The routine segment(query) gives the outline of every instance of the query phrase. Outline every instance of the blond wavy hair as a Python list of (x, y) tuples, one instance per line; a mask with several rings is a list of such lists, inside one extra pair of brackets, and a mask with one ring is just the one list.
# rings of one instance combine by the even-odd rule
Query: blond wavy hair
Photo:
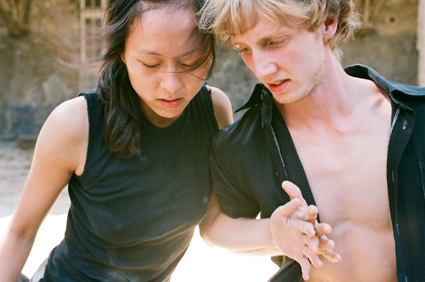
[(199, 26), (203, 29), (212, 32), (219, 37), (230, 46), (234, 47), (232, 43), (232, 37), (242, 34), (253, 27), (256, 23), (259, 15), (264, 16), (278, 24), (283, 20), (290, 24), (302, 24), (309, 31), (316, 31), (323, 23), (337, 19), (338, 23), (337, 29), (335, 34), (329, 41), (330, 47), (339, 58), (341, 53), (337, 46), (338, 42), (347, 40), (353, 37), (356, 30), (360, 28), (359, 14), (355, 10), (355, 5), (353, 0), (207, 0), (205, 6), (200, 10)]

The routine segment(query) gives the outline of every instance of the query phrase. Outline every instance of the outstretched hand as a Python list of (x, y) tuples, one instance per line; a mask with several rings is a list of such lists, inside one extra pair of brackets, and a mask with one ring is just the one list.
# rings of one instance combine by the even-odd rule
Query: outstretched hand
[(339, 262), (341, 257), (333, 252), (335, 246), (334, 242), (325, 237), (332, 232), (331, 226), (327, 224), (317, 222), (318, 209), (315, 205), (308, 206), (298, 187), (290, 182), (284, 180), (282, 187), (290, 197), (291, 201), (276, 209), (272, 215), (270, 221), (270, 228), (273, 241), (276, 246), (282, 253), (298, 262), (301, 266), (304, 280), (308, 280), (311, 269), (311, 264), (319, 269), (324, 263), (320, 260), (319, 255), (333, 262)]

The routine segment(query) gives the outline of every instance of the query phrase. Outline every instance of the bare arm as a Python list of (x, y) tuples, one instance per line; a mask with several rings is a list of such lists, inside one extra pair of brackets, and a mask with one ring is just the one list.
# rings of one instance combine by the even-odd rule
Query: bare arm
[(250, 253), (260, 255), (279, 255), (281, 254), (277, 248), (273, 244), (269, 227), (270, 219), (265, 219), (259, 220), (255, 219), (243, 218), (234, 219), (221, 212), (218, 200), (214, 193), (213, 193), (210, 200), (207, 213), (200, 225), (200, 235), (208, 245), (225, 248), (236, 252), (245, 253)]
[[(323, 255), (328, 259), (335, 262), (340, 260), (339, 255), (333, 253), (334, 243), (326, 238), (326, 234), (330, 234), (331, 230), (330, 226), (326, 224), (316, 224), (316, 219), (318, 212), (317, 208), (313, 206), (308, 207), (302, 197), (298, 187), (289, 182), (285, 182), (281, 185), (290, 196), (292, 200), (283, 206), (279, 207), (272, 215), (270, 219), (255, 219), (241, 218), (233, 219), (221, 212), (217, 198), (213, 196), (209, 204), (207, 215), (200, 226), (201, 237), (210, 245), (226, 248), (238, 252), (265, 255), (285, 255), (299, 262), (302, 266), (304, 279), (308, 280), (312, 264), (316, 267), (320, 267), (324, 264), (320, 260), (319, 255)], [(319, 235), (320, 239), (315, 235)]]
[(39, 134), (34, 153), (32, 165), (19, 202), (5, 237), (4, 241), (0, 247), (0, 282), (16, 282), (19, 275), (27, 259), (33, 245), (36, 235), (41, 224), (74, 173), (79, 174), (83, 173), (88, 141), (88, 122), (86, 100), (81, 97), (66, 102), (57, 107), (48, 118)]

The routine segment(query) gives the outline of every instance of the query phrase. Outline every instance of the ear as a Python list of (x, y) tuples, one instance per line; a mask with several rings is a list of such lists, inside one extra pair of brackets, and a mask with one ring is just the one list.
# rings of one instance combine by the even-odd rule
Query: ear
[(120, 56), (123, 63), (126, 64), (125, 59), (124, 51), (123, 54), (122, 52)]
[(325, 21), (324, 26), (323, 40), (326, 42), (332, 38), (335, 35), (338, 24), (338, 19), (336, 18), (332, 18), (334, 19), (329, 19)]

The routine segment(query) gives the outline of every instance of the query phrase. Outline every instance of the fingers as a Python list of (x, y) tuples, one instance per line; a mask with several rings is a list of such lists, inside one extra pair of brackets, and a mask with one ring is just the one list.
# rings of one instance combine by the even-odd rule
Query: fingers
[(331, 234), (332, 230), (331, 226), (329, 224), (323, 223), (316, 223), (314, 226), (314, 228), (316, 236), (320, 238), (321, 237), (324, 235), (328, 235)]
[(291, 199), (298, 198), (303, 199), (301, 191), (298, 186), (297, 186), (291, 182), (287, 181), (283, 181), (282, 186), (282, 187), (285, 191), (290, 197)]
[(297, 260), (301, 266), (302, 270), (302, 274), (303, 278), (305, 281), (309, 280), (309, 275), (311, 271), (311, 265), (312, 265), (317, 268), (319, 268), (323, 266), (323, 262), (320, 260), (319, 255), (317, 251), (317, 248), (312, 247), (314, 246), (318, 246), (318, 239), (319, 238), (316, 237), (312, 238), (307, 238), (307, 243), (303, 248), (303, 257)]
[(309, 275), (311, 271), (311, 267), (312, 265), (317, 268), (323, 267), (323, 263), (320, 258), (322, 254), (324, 258), (332, 262), (337, 262), (341, 261), (341, 256), (333, 252), (333, 248), (335, 247), (335, 243), (324, 235), (322, 238), (315, 237), (311, 238), (309, 237), (305, 237), (305, 244), (303, 248), (303, 257), (296, 260), (301, 264), (302, 270), (302, 275), (304, 280), (309, 280)]
[(303, 252), (304, 256), (308, 258), (311, 264), (317, 268), (319, 268), (323, 266), (323, 262), (321, 261), (317, 252), (312, 252), (310, 247), (306, 245), (307, 246), (304, 246)]
[(304, 221), (299, 221), (299, 231), (305, 234), (309, 237), (316, 237), (315, 227), (314, 226), (312, 223)]
[(319, 242), (318, 253), (328, 260), (336, 263), (341, 261), (341, 256), (333, 251), (334, 247), (335, 249), (335, 244), (333, 240), (328, 239), (326, 236), (323, 236), (319, 238)]
[(300, 208), (301, 204), (301, 203), (299, 199), (292, 199), (291, 201), (280, 207), (276, 209), (275, 213), (279, 214), (280, 216), (287, 217), (291, 215), (297, 211)]
[(319, 249), (322, 250), (333, 250), (335, 246), (334, 240), (328, 239), (326, 235), (324, 235), (319, 238)]
[(316, 220), (318, 213), (318, 208), (316, 206), (312, 205), (310, 205), (307, 209), (302, 218), (301, 219), (305, 221), (307, 221), (313, 224), (317, 223), (316, 222)]
[[(307, 212), (302, 215), (298, 215), (301, 204), (299, 198), (295, 198), (291, 200), (291, 201), (280, 207), (273, 213), (286, 218), (292, 216), (292, 220), (298, 224), (298, 230), (303, 233), (310, 237), (316, 236), (316, 233), (314, 223), (316, 222), (315, 217), (315, 212), (311, 213)], [(310, 220), (304, 220), (308, 218)], [(304, 217), (305, 219), (301, 218)]]
[(307, 207), (307, 203), (303, 197), (301, 191), (298, 186), (297, 186), (291, 182), (287, 181), (282, 182), (282, 187), (289, 196), (291, 200), (295, 199), (299, 199), (301, 202), (301, 208), (296, 215), (298, 218), (303, 220), (308, 221), (314, 224), (318, 213), (318, 209), (314, 205), (308, 206)]
[(328, 251), (320, 252), (320, 253), (324, 258), (331, 262), (336, 263), (340, 262), (341, 260), (341, 256), (339, 254), (332, 252), (334, 251), (326, 250)]
[(302, 257), (298, 262), (300, 265), (302, 269), (302, 274), (303, 280), (308, 281), (309, 279), (309, 275), (311, 270), (311, 266), (310, 262), (306, 257)]
[(334, 250), (324, 249), (319, 248), (319, 252), (318, 250), (319, 255), (321, 255), (326, 259), (331, 262), (337, 263), (341, 261), (341, 256), (333, 251)]
[(311, 263), (316, 267), (320, 267), (324, 264), (320, 261), (319, 256), (322, 255), (326, 259), (331, 262), (335, 262), (336, 263), (341, 261), (341, 256), (333, 251), (335, 247), (335, 242), (327, 238), (325, 234), (319, 238), (318, 236), (309, 237), (305, 237), (304, 241), (305, 245), (303, 251), (304, 256), (310, 259)]

